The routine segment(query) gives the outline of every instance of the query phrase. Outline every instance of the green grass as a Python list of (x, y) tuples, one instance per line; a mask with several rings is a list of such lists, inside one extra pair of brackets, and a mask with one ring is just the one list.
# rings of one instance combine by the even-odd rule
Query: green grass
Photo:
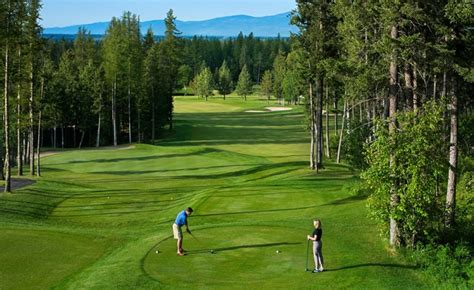
[[(364, 197), (350, 196), (349, 189), (354, 176), (346, 166), (327, 162), (325, 169), (318, 175), (308, 169), (308, 134), (304, 131), (302, 109), (297, 106), (290, 112), (244, 113), (250, 109), (261, 109), (268, 106), (267, 101), (254, 96), (245, 102), (231, 95), (226, 101), (216, 97), (206, 101), (193, 97), (179, 97), (175, 98), (176, 114), (176, 131), (167, 138), (152, 145), (137, 144), (134, 149), (65, 151), (43, 159), (43, 177), (34, 185), (0, 197), (0, 289), (43, 288), (75, 289), (134, 288), (283, 288), (333, 288), (386, 289), (431, 288), (426, 278), (413, 265), (391, 253), (379, 236), (375, 226), (367, 217)], [(326, 272), (315, 274), (305, 273), (306, 236), (310, 231), (313, 217), (322, 219)], [(184, 257), (176, 256), (175, 242), (171, 237), (171, 225), (178, 212), (190, 205), (196, 210), (190, 220), (190, 227), (198, 241), (185, 234), (184, 246), (190, 253)]]

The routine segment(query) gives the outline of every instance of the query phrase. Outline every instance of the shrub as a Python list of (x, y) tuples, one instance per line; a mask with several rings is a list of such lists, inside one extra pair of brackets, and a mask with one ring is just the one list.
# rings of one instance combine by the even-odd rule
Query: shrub
[(418, 245), (412, 253), (412, 257), (417, 264), (425, 271), (425, 273), (433, 278), (439, 288), (450, 288), (471, 289), (474, 285), (474, 263), (472, 260), (472, 254), (467, 246), (463, 245), (458, 245), (454, 247), (450, 247), (449, 245), (428, 246)]

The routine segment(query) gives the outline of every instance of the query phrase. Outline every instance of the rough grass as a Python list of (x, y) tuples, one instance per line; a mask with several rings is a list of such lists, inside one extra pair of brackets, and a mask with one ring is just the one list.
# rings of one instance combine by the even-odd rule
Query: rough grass
[[(388, 288), (399, 289), (431, 287), (417, 268), (387, 251), (385, 244), (380, 238), (374, 225), (367, 217), (364, 197), (350, 196), (349, 189), (353, 176), (346, 166), (327, 162), (326, 167), (319, 175), (307, 169), (308, 135), (304, 131), (302, 109), (296, 107), (294, 111), (248, 114), (244, 110), (265, 108), (268, 102), (253, 96), (247, 103), (232, 95), (226, 101), (213, 97), (207, 102), (194, 97), (176, 97), (176, 131), (168, 138), (153, 145), (139, 145), (129, 150), (94, 150), (68, 151), (43, 158), (43, 176), (36, 184), (0, 198), (0, 289), (7, 289), (56, 287), (61, 289), (148, 288), (248, 288), (252, 289), (273, 288), (348, 288), (371, 289)], [(326, 272), (313, 274), (306, 273), (306, 236), (310, 231), (313, 217), (322, 218)], [(184, 245), (189, 252), (184, 258), (176, 256), (175, 241), (171, 239), (171, 225), (178, 212), (190, 205), (196, 210), (190, 220), (190, 226), (196, 239), (186, 234)]]

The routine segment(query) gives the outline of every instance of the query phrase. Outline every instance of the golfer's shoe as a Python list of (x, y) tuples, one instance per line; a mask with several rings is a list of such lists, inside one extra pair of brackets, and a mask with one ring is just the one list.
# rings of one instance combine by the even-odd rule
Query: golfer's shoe
[(319, 270), (319, 272), (323, 272), (324, 270), (325, 269), (321, 267)]
[(186, 255), (182, 252), (177, 252), (177, 255), (182, 256)]
[(321, 271), (317, 269), (316, 269), (315, 269), (311, 272), (313, 273), (317, 273)]

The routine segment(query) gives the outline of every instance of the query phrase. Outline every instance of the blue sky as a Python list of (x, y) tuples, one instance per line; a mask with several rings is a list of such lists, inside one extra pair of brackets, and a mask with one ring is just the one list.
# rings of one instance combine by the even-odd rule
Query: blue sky
[(172, 9), (179, 20), (201, 20), (224, 16), (243, 14), (254, 16), (267, 16), (289, 11), (295, 8), (295, 0), (42, 0), (43, 8), (41, 14), (43, 27), (47, 27), (66, 26), (76, 24), (84, 24), (96, 22), (108, 21), (114, 16), (121, 16), (122, 12), (127, 10), (140, 16), (142, 21), (161, 19), (165, 18), (167, 10)]

